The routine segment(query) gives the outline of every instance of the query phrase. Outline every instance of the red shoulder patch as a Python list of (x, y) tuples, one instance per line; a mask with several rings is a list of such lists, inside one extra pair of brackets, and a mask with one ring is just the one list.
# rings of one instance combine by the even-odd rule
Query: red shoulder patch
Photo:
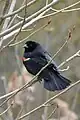
[(22, 61), (27, 61), (31, 59), (29, 58), (22, 57)]

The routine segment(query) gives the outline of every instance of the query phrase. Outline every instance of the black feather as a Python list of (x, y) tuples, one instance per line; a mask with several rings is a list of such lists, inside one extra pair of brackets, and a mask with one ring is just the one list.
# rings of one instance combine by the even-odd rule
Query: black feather
[[(42, 46), (38, 43), (33, 41), (30, 41), (26, 42), (25, 46), (24, 57), (26, 58), (30, 58), (29, 60), (23, 61), (23, 63), (28, 71), (30, 73), (34, 75), (35, 75), (39, 72), (42, 67), (43, 67), (52, 59), (48, 52), (42, 48)], [(60, 72), (59, 72), (57, 67), (54, 61), (52, 61), (50, 65), (42, 71), (38, 77), (41, 81), (42, 78), (44, 81), (44, 88), (46, 88), (48, 90), (52, 91), (65, 89), (66, 87), (70, 85), (71, 81), (70, 83), (70, 80), (69, 80), (60, 74)]]

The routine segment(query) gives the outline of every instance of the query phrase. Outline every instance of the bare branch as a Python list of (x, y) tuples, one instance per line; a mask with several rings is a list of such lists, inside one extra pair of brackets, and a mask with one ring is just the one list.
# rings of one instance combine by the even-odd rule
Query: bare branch
[(67, 68), (61, 70), (60, 68), (59, 71), (62, 72), (69, 70), (70, 67), (68, 65)]
[(80, 80), (78, 80), (78, 81), (72, 84), (68, 87), (59, 93), (49, 99), (41, 105), (32, 110), (24, 115), (23, 115), (17, 120), (20, 120), (24, 118), (38, 110), (44, 107), (44, 105), (48, 104), (49, 103), (56, 98), (57, 98), (72, 88), (80, 83)]
[[(8, 26), (9, 20), (10, 22), (11, 17), (7, 18), (9, 19), (6, 18), (3, 25), (2, 32), (6, 30)], [(8, 13), (12, 13), (12, 12), (14, 9), (16, 2), (16, 0), (13, 0), (11, 3), (10, 7), (8, 11)], [(1, 37), (0, 44), (0, 48), (3, 42), (4, 36), (2, 39)], [(6, 4), (9, 4), (9, 2), (8, 0)], [(6, 8), (5, 7), (5, 9), (6, 9)]]
[(9, 0), (6, 0), (4, 5), (3, 8), (2, 13), (2, 17), (4, 15), (9, 5)]
[(17, 15), (17, 13), (12, 19), (9, 24), (7, 28), (10, 28), (15, 19), (16, 19)]
[[(27, 18), (26, 18), (26, 20), (25, 20), (27, 22), (28, 20), (31, 20), (31, 21), (28, 22), (28, 23), (25, 24), (22, 29), (24, 29), (31, 25), (31, 24), (34, 23), (35, 21), (38, 21), (39, 19), (42, 19), (51, 15), (55, 15), (63, 11), (63, 10), (66, 10), (80, 3), (80, 1), (77, 2), (62, 9), (61, 9), (53, 13), (44, 16), (39, 16), (39, 15), (41, 12), (44, 12), (45, 10), (47, 10), (47, 9), (49, 10), (48, 8), (52, 9), (50, 8), (53, 4), (55, 4), (57, 1), (54, 2), (54, 1), (47, 5), (45, 7), (39, 10), (40, 10), (33, 14)], [(19, 29), (16, 29), (18, 27), (20, 26), (20, 24), (22, 23), (22, 21), (13, 26), (11, 28), (1, 33), (0, 33), (0, 37), (4, 36), (4, 41), (6, 39), (13, 35), (19, 31)], [(35, 16), (36, 18), (34, 18)], [(32, 19), (33, 17), (34, 19)], [(55, 10), (55, 9), (54, 9)], [(38, 15), (38, 16), (37, 15)], [(37, 16), (37, 17), (36, 16)], [(32, 19), (32, 20), (31, 19)], [(16, 29), (16, 30), (15, 29)], [(13, 31), (14, 30), (14, 31)]]
[[(79, 11), (80, 9), (80, 8), (73, 8), (75, 9), (64, 10), (61, 12), (68, 12)], [(60, 10), (55, 9), (51, 7), (51, 10), (56, 12)], [(52, 12), (52, 14), (53, 14), (53, 13)]]
[(4, 46), (0, 49), (0, 51), (1, 51), (7, 47), (14, 41), (18, 38), (17, 37), (20, 33), (25, 22), (26, 14), (27, 6), (27, 2), (26, 4), (24, 16), (24, 18), (20, 28), (18, 32), (11, 41), (10, 41)]
[(48, 5), (48, 0), (46, 0), (46, 5)]
[[(26, 5), (24, 5), (24, 6), (21, 7), (12, 13), (9, 13), (5, 15), (0, 17), (2, 19), (6, 19), (4, 18), (10, 17), (14, 15), (19, 13), (20, 12), (24, 9), (25, 9)], [(27, 6), (29, 6), (35, 2), (37, 1), (35, 0), (33, 0), (27, 4)]]
[(66, 7), (59, 10), (54, 9), (56, 12), (43, 16), (41, 17), (44, 18), (55, 15), (61, 12), (63, 12), (63, 11), (68, 9), (74, 6), (75, 6), (80, 3), (80, 1), (77, 2)]
[[(30, 25), (41, 18), (41, 16), (38, 15), (45, 11), (47, 9), (52, 6), (53, 4), (57, 3), (53, 1), (49, 4), (42, 8), (43, 8), (38, 11), (27, 18), (25, 19), (25, 22), (26, 24), (21, 28), (24, 29), (31, 25)], [(13, 26), (7, 30), (1, 33), (0, 33), (0, 37), (1, 37), (3, 36), (7, 38), (8, 38), (16, 33), (19, 31), (19, 29), (16, 29), (18, 27), (22, 24), (22, 21)], [(28, 20), (31, 20), (31, 21), (28, 22), (28, 23), (26, 23)], [(34, 18), (33, 20), (32, 18)], [(8, 33), (9, 35), (7, 35)], [(34, 17), (35, 17), (35, 18)], [(32, 19), (32, 20), (31, 19)], [(15, 30), (16, 29), (16, 30)], [(14, 30), (14, 31), (13, 30)], [(13, 32), (12, 31), (13, 31)], [(10, 33), (10, 34), (9, 33)], [(6, 36), (5, 35), (6, 35)], [(8, 36), (8, 37), (7, 37)]]
[[(21, 88), (17, 90), (18, 91), (14, 93), (3, 102), (0, 106), (0, 107), (5, 103), (11, 98), (15, 96), (16, 94), (22, 90), (25, 90), (23, 89), (27, 88), (39, 80), (35, 80), (36, 77), (49, 65), (56, 56), (63, 48), (67, 43), (68, 41), (71, 37), (70, 36), (70, 31), (68, 35), (68, 36), (65, 42), (60, 48), (54, 55), (52, 58), (48, 63), (48, 64), (45, 65), (33, 78), (29, 83), (27, 83), (21, 87)], [(78, 55), (79, 55), (79, 51), (78, 53), (75, 54)], [(60, 67), (59, 65), (58, 68)], [(75, 55), (75, 57), (76, 57), (76, 56)]]
[(38, 29), (33, 32), (28, 36), (24, 39), (16, 43), (8, 45), (10, 46), (8, 47), (11, 47), (19, 44), (25, 41), (30, 38), (30, 37), (44, 28), (48, 25), (50, 24), (49, 20), (48, 23), (42, 26)]
[(13, 104), (12, 102), (9, 106), (4, 112), (0, 113), (0, 117), (1, 116), (7, 112), (13, 105)]
[(47, 120), (49, 120), (51, 116), (55, 113), (58, 107), (57, 105), (52, 111), (50, 115), (48, 116)]
[(59, 69), (61, 67), (76, 57), (80, 57), (80, 50), (73, 55), (67, 59), (58, 66)]
[[(77, 57), (80, 57), (78, 56), (80, 52), (80, 50), (72, 56), (70, 57), (59, 65), (58, 68), (62, 67), (64, 65), (68, 62), (72, 60)], [(8, 97), (12, 95), (13, 94), (14, 94), (20, 90), (18, 89), (14, 90), (14, 91), (0, 97), (0, 100)], [(26, 83), (26, 85), (27, 85), (27, 84)]]
[(68, 12), (79, 11), (80, 9), (80, 8), (74, 8), (76, 9), (64, 10), (61, 12)]
[(18, 90), (17, 92), (13, 94), (4, 101), (0, 106), (0, 107), (6, 103), (7, 101), (13, 97), (19, 92), (25, 89), (26, 88), (27, 88), (37, 82), (39, 80), (35, 80), (36, 77), (49, 65), (56, 56), (63, 48), (67, 43), (70, 38), (68, 37), (70, 36), (68, 36), (65, 42), (60, 48), (54, 55), (50, 61), (48, 62), (49, 63), (45, 65), (33, 78), (30, 82), (25, 84), (19, 89)]
[[(4, 4), (3, 9), (1, 14), (2, 14), (3, 17), (9, 5), (9, 0), (6, 0)], [(0, 22), (0, 26), (2, 24), (3, 20), (1, 17)]]

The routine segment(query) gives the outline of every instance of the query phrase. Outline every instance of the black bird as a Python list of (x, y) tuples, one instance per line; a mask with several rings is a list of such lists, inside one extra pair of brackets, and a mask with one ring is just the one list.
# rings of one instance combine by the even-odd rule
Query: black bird
[[(27, 70), (27, 71), (33, 75), (36, 75), (41, 69), (43, 67), (52, 59), (48, 52), (38, 43), (33, 41), (27, 41), (24, 46), (25, 49), (23, 57), (23, 63)], [(39, 74), (38, 78), (39, 80), (43, 80), (44, 82), (44, 88), (45, 88), (50, 91), (60, 90), (64, 89), (68, 86), (70, 85), (71, 81), (66, 78), (60, 74), (60, 73), (54, 61), (52, 61), (49, 66), (48, 66)]]

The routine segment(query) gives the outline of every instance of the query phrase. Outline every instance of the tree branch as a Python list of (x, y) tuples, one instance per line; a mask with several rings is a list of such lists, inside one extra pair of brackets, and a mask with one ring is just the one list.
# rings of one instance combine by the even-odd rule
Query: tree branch
[[(25, 19), (25, 25), (21, 28), (24, 29), (31, 25), (31, 24), (38, 20), (42, 17), (38, 15), (40, 14), (53, 5), (53, 4), (55, 4), (56, 2), (52, 1), (50, 4), (47, 5), (35, 13), (30, 16), (28, 18)], [(0, 37), (3, 37), (3, 36), (7, 38), (7, 36), (4, 36), (10, 33), (10, 35), (8, 36), (8, 39), (10, 36), (14, 35), (15, 33), (19, 31), (19, 29), (16, 29), (17, 28), (22, 24), (22, 21), (13, 26), (15, 25), (1, 33), (0, 33)], [(28, 23), (26, 23), (27, 21), (29, 21)], [(34, 19), (32, 19), (33, 17)], [(35, 17), (35, 18), (34, 17)], [(31, 19), (32, 19), (32, 20)], [(29, 20), (30, 20), (30, 21)], [(16, 30), (15, 29), (16, 29)], [(12, 32), (13, 31), (13, 32)]]
[[(0, 17), (2, 19), (4, 19), (12, 16), (19, 13), (20, 12), (24, 9), (25, 9), (26, 5), (24, 5), (24, 6), (21, 7), (15, 11), (11, 13), (9, 13), (5, 15)], [(29, 6), (35, 2), (37, 1), (35, 0), (32, 1), (27, 4), (27, 6)]]
[(78, 80), (78, 81), (72, 84), (68, 87), (59, 93), (52, 97), (42, 104), (29, 112), (24, 115), (22, 115), (22, 116), (17, 119), (20, 120), (24, 118), (38, 110), (44, 107), (44, 105), (48, 104), (49, 103), (56, 98), (57, 98), (72, 88), (80, 83), (80, 80)]
[(76, 57), (80, 57), (80, 50), (73, 55), (67, 59), (58, 66), (58, 68), (62, 67), (64, 65), (75, 58)]
[(48, 64), (45, 65), (33, 78), (29, 83), (24, 84), (21, 88), (17, 90), (18, 91), (14, 93), (3, 102), (0, 106), (0, 107), (6, 103), (7, 101), (13, 97), (19, 92), (25, 89), (26, 88), (27, 88), (37, 82), (39, 80), (35, 80), (36, 77), (49, 65), (56, 56), (63, 48), (67, 43), (70, 38), (70, 34), (69, 36), (70, 33), (69, 33), (67, 38), (65, 42), (60, 48), (54, 55), (50, 61), (49, 60)]

